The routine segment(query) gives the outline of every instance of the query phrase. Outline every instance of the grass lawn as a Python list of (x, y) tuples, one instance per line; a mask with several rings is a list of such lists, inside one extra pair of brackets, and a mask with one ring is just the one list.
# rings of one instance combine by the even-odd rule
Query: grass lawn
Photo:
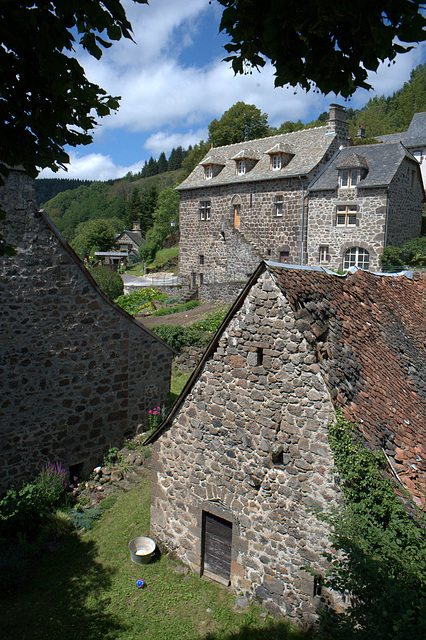
[[(235, 596), (229, 590), (190, 574), (185, 576), (176, 572), (177, 563), (165, 555), (149, 565), (137, 565), (131, 562), (127, 543), (134, 537), (149, 533), (150, 484), (148, 479), (131, 491), (122, 494), (111, 509), (105, 513), (92, 530), (65, 539), (62, 548), (49, 554), (33, 568), (27, 581), (17, 590), (2, 594), (1, 613), (2, 637), (12, 640), (177, 640), (183, 639), (242, 640), (307, 639), (308, 635), (289, 630), (285, 623), (261, 616), (262, 609), (253, 605), (247, 612), (234, 612)], [(139, 590), (135, 582), (141, 578), (145, 580), (147, 587)]]
[[(179, 246), (169, 248), (160, 250), (156, 254), (154, 259), (147, 267), (151, 269), (161, 270), (162, 266), (166, 264), (172, 260), (177, 259), (179, 251)], [(139, 263), (132, 267), (126, 270), (126, 273), (138, 276), (144, 276), (144, 263)], [(176, 268), (169, 270), (177, 273), (177, 262), (176, 264)]]
[(192, 372), (184, 373), (180, 372), (177, 368), (173, 368), (172, 373), (170, 392), (170, 403), (173, 404), (181, 392), (190, 376)]

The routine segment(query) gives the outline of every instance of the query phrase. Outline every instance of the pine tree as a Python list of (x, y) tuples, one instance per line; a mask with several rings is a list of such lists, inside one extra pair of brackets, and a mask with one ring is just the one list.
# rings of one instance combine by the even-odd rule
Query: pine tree
[(141, 214), (140, 220), (141, 222), (141, 233), (143, 237), (145, 237), (147, 230), (152, 227), (153, 223), (153, 215), (157, 202), (158, 195), (158, 191), (156, 185), (152, 184), (143, 191), (141, 201), (142, 199)]
[(158, 173), (160, 173), (167, 172), (168, 168), (168, 162), (167, 160), (164, 152), (162, 152), (159, 157), (158, 162)]
[(134, 187), (130, 197), (126, 204), (126, 228), (130, 231), (133, 227), (133, 221), (140, 221), (141, 217), (142, 209), (142, 202), (139, 189), (136, 187)]

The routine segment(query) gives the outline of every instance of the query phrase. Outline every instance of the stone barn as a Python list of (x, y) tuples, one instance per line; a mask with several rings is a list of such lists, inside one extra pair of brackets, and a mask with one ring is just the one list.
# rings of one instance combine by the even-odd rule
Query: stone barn
[(111, 301), (99, 288), (80, 260), (43, 212), (38, 211), (34, 199), (33, 183), (22, 171), (12, 171), (5, 185), (0, 190), (0, 208), (7, 214), (1, 228), (6, 242), (16, 246), (16, 256), (0, 258), (1, 282), (1, 332), (0, 375), (2, 390), (0, 405), (0, 491), (21, 480), (33, 478), (47, 461), (59, 461), (73, 473), (88, 472), (110, 448), (136, 433), (138, 426), (145, 422), (151, 406), (168, 403), (173, 349)]
[(320, 574), (325, 568), (322, 552), (329, 547), (329, 530), (308, 508), (321, 510), (339, 503), (339, 481), (333, 468), (333, 455), (328, 442), (328, 425), (335, 420), (337, 406), (342, 408), (348, 420), (358, 423), (366, 446), (386, 452), (391, 472), (407, 488), (418, 505), (424, 505), (426, 478), (426, 356), (424, 331), (426, 315), (426, 277), (411, 273), (397, 276), (375, 274), (355, 269), (343, 277), (321, 268), (297, 267), (262, 262), (229, 312), (164, 423), (147, 441), (153, 443), (151, 529), (154, 537), (176, 553), (194, 571), (261, 598), (269, 611), (294, 618), (313, 619), (319, 593), (313, 576), (300, 568), (308, 565)]

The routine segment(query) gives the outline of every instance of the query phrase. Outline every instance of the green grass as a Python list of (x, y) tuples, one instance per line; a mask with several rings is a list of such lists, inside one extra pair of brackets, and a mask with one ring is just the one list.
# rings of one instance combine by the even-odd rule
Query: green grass
[(172, 374), (170, 392), (170, 400), (171, 404), (173, 404), (181, 392), (190, 376), (191, 372), (185, 373), (180, 372), (178, 369), (174, 368), (172, 370)]
[[(130, 560), (128, 542), (134, 537), (149, 533), (150, 484), (148, 480), (129, 492), (121, 495), (112, 508), (103, 515), (90, 531), (70, 536), (64, 541), (62, 548), (48, 555), (33, 568), (27, 581), (19, 589), (2, 595), (2, 635), (9, 640), (137, 640), (145, 639), (156, 640), (198, 640), (202, 639), (219, 640), (301, 640), (311, 636), (290, 630), (284, 622), (260, 617), (261, 609), (253, 605), (244, 613), (232, 611), (236, 596), (226, 589), (190, 574), (186, 577), (173, 571), (177, 564), (166, 555), (149, 565), (135, 565)], [(145, 589), (138, 589), (135, 582), (142, 577), (147, 585)]]
[(179, 250), (179, 246), (175, 246), (169, 248), (158, 251), (154, 259), (148, 266), (149, 269), (161, 269), (161, 267), (170, 261), (176, 259), (178, 256)]

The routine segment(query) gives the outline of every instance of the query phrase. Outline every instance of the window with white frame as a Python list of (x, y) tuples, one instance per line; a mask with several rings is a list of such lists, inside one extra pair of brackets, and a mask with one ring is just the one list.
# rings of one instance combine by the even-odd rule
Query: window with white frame
[(278, 217), (283, 217), (284, 211), (284, 196), (282, 195), (276, 195), (274, 204), (275, 206), (275, 216)]
[(245, 174), (246, 170), (246, 165), (245, 160), (239, 160), (237, 163), (237, 173), (238, 175), (242, 175)]
[(271, 169), (274, 170), (279, 170), (281, 167), (281, 155), (279, 154), (275, 154), (271, 156)]
[(199, 206), (199, 216), (200, 220), (205, 221), (210, 220), (211, 208), (211, 201), (209, 200), (203, 200), (205, 201), (200, 201)]
[(321, 245), (319, 248), (319, 262), (321, 263), (328, 262), (329, 258), (329, 247), (325, 245)]
[(349, 267), (354, 266), (359, 267), (357, 268), (368, 270), (369, 268), (369, 253), (367, 250), (360, 247), (353, 247), (345, 252), (344, 256), (343, 267), (345, 269), (349, 269)]
[(360, 178), (360, 169), (351, 169), (349, 170), (339, 170), (339, 186), (346, 188), (352, 188), (357, 186), (359, 182)]
[(204, 169), (204, 175), (205, 179), (211, 179), (213, 176), (213, 170), (211, 165), (207, 165)]
[(351, 227), (356, 226), (357, 216), (357, 205), (338, 205), (336, 213), (336, 227)]

